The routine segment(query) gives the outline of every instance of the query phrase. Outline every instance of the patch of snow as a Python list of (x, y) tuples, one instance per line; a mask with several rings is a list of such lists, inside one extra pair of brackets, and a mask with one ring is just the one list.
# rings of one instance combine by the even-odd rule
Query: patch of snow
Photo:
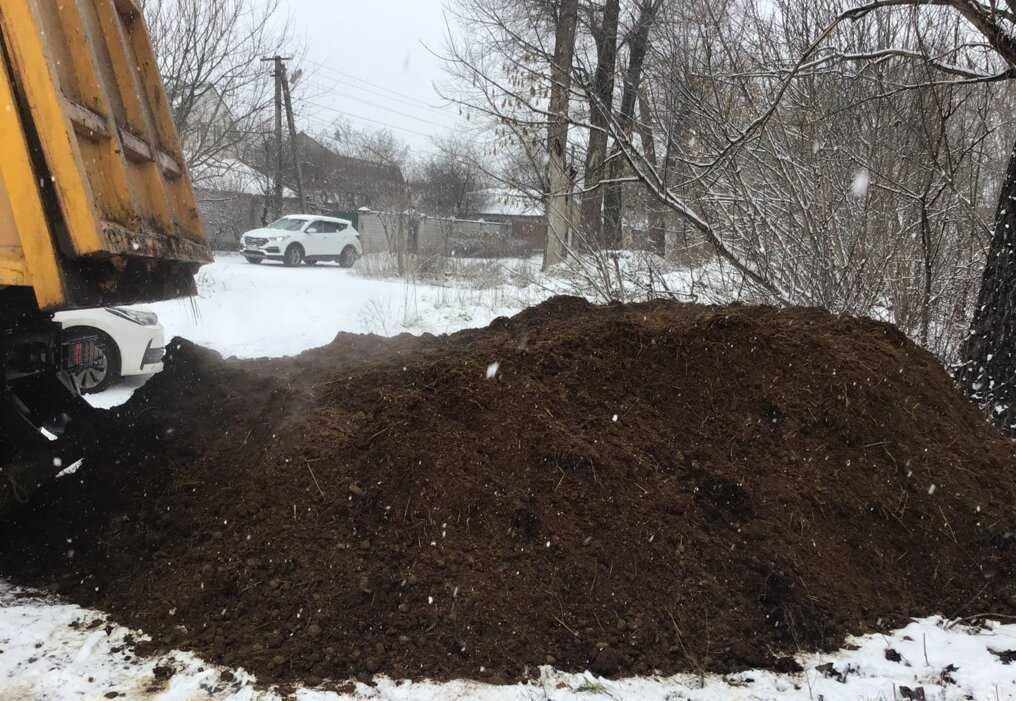
[[(895, 633), (849, 638), (844, 650), (831, 654), (803, 654), (795, 658), (805, 671), (794, 675), (752, 670), (724, 676), (685, 674), (609, 681), (589, 673), (571, 674), (541, 666), (538, 680), (525, 684), (497, 686), (468, 681), (444, 683), (408, 682), (377, 676), (374, 688), (357, 682), (352, 695), (300, 688), (294, 695), (300, 701), (340, 701), (358, 699), (383, 699), (387, 701), (440, 701), (444, 700), (507, 701), (532, 698), (566, 701), (686, 699), (690, 701), (763, 700), (812, 701), (816, 699), (902, 699), (901, 687), (922, 688), (926, 698), (953, 701), (970, 698), (1016, 700), (1016, 665), (1003, 663), (1003, 652), (1016, 650), (1016, 626), (989, 622), (982, 627), (952, 626), (938, 616), (915, 621)], [(154, 659), (139, 659), (123, 648), (129, 637), (144, 639), (141, 634), (109, 623), (104, 615), (0, 583), (0, 699), (100, 699), (115, 691), (123, 700), (189, 701), (200, 698), (212, 701), (280, 701), (291, 696), (256, 688), (256, 679), (244, 671), (209, 665), (190, 653), (174, 652)], [(155, 668), (173, 668), (173, 676), (160, 681)]]
[(306, 350), (331, 343), (338, 332), (360, 333), (369, 332), (392, 336), (404, 333), (448, 333), (489, 324), (496, 317), (518, 312), (539, 299), (522, 293), (515, 298), (503, 290), (460, 290), (431, 285), (364, 279), (334, 265), (294, 268), (268, 263), (253, 267), (239, 254), (219, 254), (214, 263), (202, 269), (198, 277), (199, 296), (194, 300), (177, 300), (144, 307), (158, 313), (169, 338), (180, 336), (230, 357), (249, 358), (294, 356)]
[[(84, 459), (77, 461), (57, 474), (55, 479), (60, 479), (75, 474), (81, 468), (84, 463)], [(61, 465), (54, 465), (58, 467)]]
[(99, 394), (88, 395), (84, 397), (93, 407), (105, 409), (109, 409), (124, 404), (133, 394), (136, 390), (142, 387), (150, 380), (152, 376), (132, 376), (123, 379), (120, 383)]
[[(413, 282), (365, 279), (335, 265), (295, 268), (269, 263), (254, 267), (238, 254), (219, 253), (215, 261), (198, 272), (198, 297), (139, 306), (158, 314), (167, 338), (181, 337), (230, 357), (245, 359), (292, 356), (330, 343), (339, 332), (370, 333), (387, 336), (402, 334), (445, 333), (486, 326), (497, 317), (513, 315), (553, 294), (551, 289), (505, 285), (483, 289)], [(124, 403), (149, 378), (132, 378), (104, 393), (86, 397), (93, 406), (109, 409)]]

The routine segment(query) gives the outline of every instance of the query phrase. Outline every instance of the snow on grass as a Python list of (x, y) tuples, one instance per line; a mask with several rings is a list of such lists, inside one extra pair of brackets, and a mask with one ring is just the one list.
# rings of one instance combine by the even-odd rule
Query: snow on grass
[[(749, 671), (726, 676), (686, 674), (663, 678), (641, 678), (613, 681), (586, 674), (568, 674), (541, 667), (538, 679), (527, 684), (495, 686), (473, 682), (415, 683), (376, 677), (374, 687), (357, 683), (355, 692), (344, 694), (304, 689), (295, 694), (300, 701), (340, 701), (346, 699), (378, 699), (390, 701), (417, 701), (549, 699), (555, 701), (593, 701), (600, 699), (719, 701), (724, 700), (779, 700), (906, 699), (904, 689), (923, 690), (924, 698), (945, 701), (967, 699), (1016, 700), (1016, 665), (1004, 662), (1016, 653), (1016, 625), (985, 624), (984, 628), (953, 626), (936, 617), (917, 621), (891, 634), (851, 638), (840, 653), (803, 655), (796, 658), (806, 671), (795, 674)], [(104, 615), (0, 583), (0, 699), (149, 699), (157, 701), (277, 701), (284, 697), (270, 690), (258, 690), (250, 674), (206, 664), (192, 654), (176, 652), (153, 659), (140, 659), (130, 653), (129, 639), (141, 640), (141, 634), (108, 623)]]
[[(485, 326), (499, 316), (510, 316), (551, 296), (555, 290), (534, 285), (464, 285), (453, 279), (443, 284), (365, 279), (335, 265), (291, 268), (272, 263), (253, 266), (238, 254), (219, 254), (214, 263), (203, 268), (197, 277), (198, 297), (142, 306), (158, 314), (168, 338), (181, 337), (230, 357), (243, 359), (292, 356), (330, 343), (339, 332), (394, 336), (399, 334), (448, 333)], [(106, 392), (87, 397), (92, 406), (108, 409), (125, 403), (149, 378), (131, 378)], [(529, 262), (511, 261), (517, 267)]]
[(546, 297), (537, 289), (502, 286), (489, 289), (466, 289), (461, 287), (364, 279), (334, 265), (292, 268), (270, 263), (254, 266), (238, 255), (220, 253), (214, 263), (202, 269), (198, 276), (199, 298), (166, 302), (147, 307), (158, 313), (169, 337), (179, 336), (217, 351), (227, 357), (247, 358), (291, 356), (330, 343), (338, 332), (371, 333), (390, 336), (405, 333), (448, 333), (489, 324), (495, 317), (514, 314)]

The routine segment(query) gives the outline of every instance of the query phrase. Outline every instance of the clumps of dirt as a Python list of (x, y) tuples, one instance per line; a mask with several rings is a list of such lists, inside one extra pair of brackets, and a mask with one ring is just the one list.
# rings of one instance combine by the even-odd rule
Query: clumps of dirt
[(151, 634), (159, 647), (194, 650), (213, 662), (248, 668), (264, 682), (313, 684), (378, 673), (408, 678), (518, 680), (542, 665), (614, 675), (783, 667), (798, 648), (837, 648), (847, 633), (865, 632), (918, 615), (1014, 611), (1016, 476), (1012, 444), (996, 435), (955, 389), (937, 361), (888, 325), (812, 311), (658, 303), (597, 308), (577, 299), (559, 298), (483, 329), (442, 337), (384, 339), (341, 335), (331, 345), (288, 360), (237, 362), (177, 341), (165, 371), (98, 427), (103, 440), (78, 473), (48, 488), (0, 534), (0, 572), (21, 582), (47, 586)]

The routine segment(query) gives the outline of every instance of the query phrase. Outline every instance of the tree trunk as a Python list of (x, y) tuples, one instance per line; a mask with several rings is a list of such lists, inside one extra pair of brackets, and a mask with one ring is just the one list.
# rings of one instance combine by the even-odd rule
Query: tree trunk
[[(649, 247), (650, 251), (662, 257), (666, 255), (666, 237), (664, 207), (656, 198), (650, 197), (648, 203), (647, 210)], [(643, 92), (639, 97), (640, 115), (639, 132), (646, 160), (655, 168), (658, 168), (654, 131), (652, 127), (652, 113), (646, 96)], [(666, 187), (666, 172), (668, 163), (664, 165), (664, 187)], [(669, 162), (669, 145), (667, 150)]]
[[(659, 0), (643, 0), (641, 14), (630, 39), (629, 62), (625, 75), (620, 112), (618, 116), (619, 125), (626, 139), (630, 138), (634, 121), (634, 112), (649, 44), (649, 35), (660, 5)], [(603, 246), (608, 249), (619, 248), (622, 242), (623, 200), (622, 186), (618, 183), (611, 183), (606, 186), (604, 194), (604, 217)], [(609, 178), (613, 180), (619, 178), (623, 175), (625, 164), (623, 160), (618, 158), (611, 161), (609, 169)]]
[(993, 234), (988, 254), (978, 301), (969, 335), (962, 349), (963, 364), (956, 376), (972, 397), (988, 410), (992, 422), (1001, 429), (1013, 432), (1016, 425), (1016, 252), (1013, 248), (1016, 243), (1016, 145), (1014, 145), (999, 199)]
[(585, 167), (581, 233), (590, 249), (600, 241), (602, 228), (603, 191), (599, 185), (604, 176), (603, 170), (608, 144), (607, 130), (609, 123), (609, 116), (613, 109), (620, 0), (607, 0), (604, 10), (603, 23), (594, 34), (597, 49), (598, 63), (590, 98), (590, 122), (593, 127), (590, 131)]
[(549, 192), (547, 196), (548, 222), (548, 232), (543, 267), (544, 271), (563, 260), (572, 220), (571, 212), (572, 179), (568, 171), (567, 150), (569, 126), (569, 103), (578, 10), (578, 0), (561, 0), (556, 31), (554, 64), (551, 68), (552, 90), (549, 110), (552, 116), (549, 131), (548, 151), (549, 155)]
[(927, 192), (921, 201), (921, 230), (923, 277), (923, 284), (921, 305), (921, 342), (924, 347), (928, 346), (931, 316), (930, 317), (934, 264), (932, 250), (931, 226), (928, 211)]

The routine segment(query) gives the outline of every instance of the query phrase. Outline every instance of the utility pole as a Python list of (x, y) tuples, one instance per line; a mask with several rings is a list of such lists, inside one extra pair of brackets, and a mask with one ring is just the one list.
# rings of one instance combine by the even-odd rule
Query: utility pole
[(301, 211), (306, 209), (302, 172), (302, 165), (299, 158), (295, 120), (292, 104), (291, 93), (286, 63), (290, 58), (277, 55), (276, 56), (262, 59), (264, 63), (270, 62), (274, 64), (275, 98), (275, 179), (274, 194), (276, 213), (281, 216), (284, 203), (284, 190), (283, 107), (286, 112), (292, 157), (295, 170), (297, 192)]
[(292, 155), (294, 163), (297, 191), (301, 212), (306, 211), (306, 207), (303, 181), (302, 166), (299, 153), (299, 146), (297, 140), (297, 134), (291, 96), (290, 82), (286, 66), (280, 63), (278, 70), (281, 70), (282, 76), (281, 80), (286, 110)]

